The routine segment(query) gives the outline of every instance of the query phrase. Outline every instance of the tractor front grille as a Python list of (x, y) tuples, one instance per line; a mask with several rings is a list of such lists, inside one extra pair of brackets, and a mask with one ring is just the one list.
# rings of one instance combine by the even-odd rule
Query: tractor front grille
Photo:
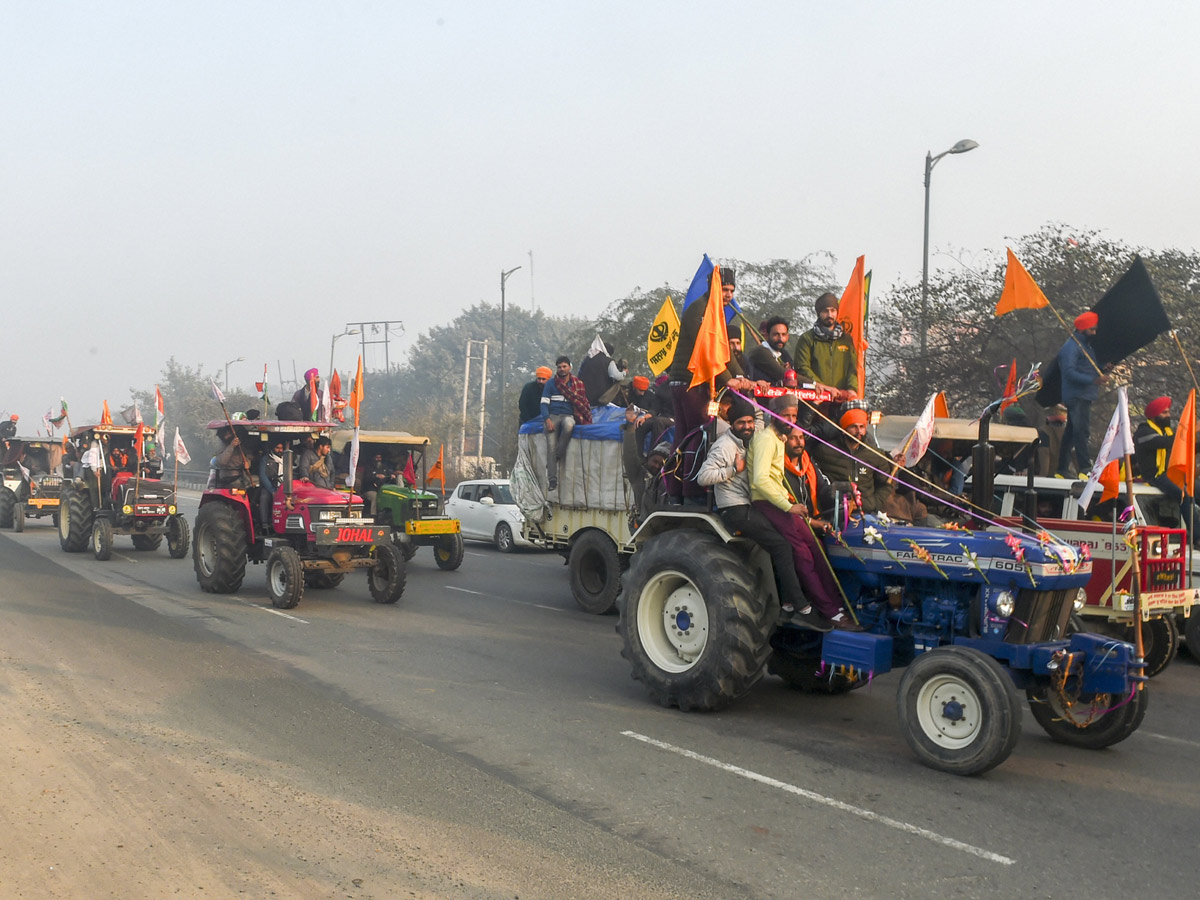
[(1073, 599), (1078, 589), (1068, 589), (1053, 591), (1041, 591), (1024, 589), (1019, 592), (1005, 637), (1005, 642), (1019, 644), (1038, 643), (1062, 639), (1066, 634), (1066, 627), (1073, 608)]

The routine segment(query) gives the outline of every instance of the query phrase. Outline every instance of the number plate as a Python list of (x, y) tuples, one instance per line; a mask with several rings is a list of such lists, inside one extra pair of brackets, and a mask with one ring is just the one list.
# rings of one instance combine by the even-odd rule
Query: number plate
[(134, 516), (167, 516), (169, 507), (165, 504), (136, 504), (134, 507)]
[(388, 532), (385, 528), (373, 526), (351, 525), (319, 525), (314, 528), (317, 544), (362, 545), (369, 545), (385, 542), (388, 538)]

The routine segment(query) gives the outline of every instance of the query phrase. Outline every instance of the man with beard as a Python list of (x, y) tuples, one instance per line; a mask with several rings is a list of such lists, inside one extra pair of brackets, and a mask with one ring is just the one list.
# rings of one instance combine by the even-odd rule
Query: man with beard
[(895, 463), (876, 447), (868, 435), (868, 414), (862, 401), (853, 401), (844, 405), (837, 431), (823, 430), (823, 435), (830, 443), (821, 443), (813, 449), (814, 461), (832, 482), (853, 482), (859, 488), (864, 512), (875, 513), (885, 509), (894, 489), (887, 475)]
[(835, 401), (845, 402), (857, 397), (861, 387), (858, 383), (856, 351), (852, 342), (837, 322), (839, 300), (833, 293), (824, 293), (815, 302), (817, 320), (813, 328), (803, 333), (796, 342), (795, 367), (799, 380), (804, 383), (811, 383), (829, 390)]
[(813, 531), (825, 534), (831, 531), (832, 527), (827, 520), (821, 518), (822, 514), (833, 512), (834, 494), (832, 483), (814, 464), (806, 449), (806, 434), (797, 428), (787, 435), (785, 442), (785, 479), (789, 492), (797, 504), (806, 507)]
[(1135, 470), (1143, 481), (1158, 488), (1171, 503), (1180, 510), (1184, 527), (1188, 528), (1191, 539), (1195, 542), (1197, 538), (1193, 530), (1193, 498), (1184, 495), (1182, 491), (1166, 474), (1168, 460), (1174, 440), (1174, 430), (1171, 425), (1171, 397), (1161, 396), (1147, 403), (1145, 410), (1145, 420), (1138, 426), (1133, 435), (1135, 447)]
[(786, 348), (790, 337), (788, 322), (781, 317), (775, 316), (763, 322), (766, 340), (749, 351), (747, 358), (750, 376), (754, 379), (765, 381), (774, 386), (783, 386), (786, 374), (793, 366), (793, 360)]
[(730, 408), (730, 427), (712, 446), (696, 478), (700, 485), (713, 488), (718, 513), (731, 533), (753, 540), (771, 557), (781, 604), (781, 619), (820, 631), (829, 631), (832, 627), (812, 607), (803, 590), (795, 566), (792, 546), (764, 514), (753, 506), (746, 462), (747, 446), (755, 431), (754, 407), (739, 397), (735, 397)]
[(558, 486), (558, 468), (565, 460), (567, 450), (575, 425), (592, 424), (591, 407), (587, 399), (585, 384), (572, 374), (570, 358), (562, 355), (556, 358), (556, 375), (545, 383), (540, 404), (547, 444), (547, 464), (548, 490), (555, 491)]

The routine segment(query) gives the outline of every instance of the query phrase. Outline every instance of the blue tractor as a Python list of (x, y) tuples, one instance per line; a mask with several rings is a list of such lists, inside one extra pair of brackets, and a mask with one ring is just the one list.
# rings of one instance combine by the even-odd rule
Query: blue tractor
[(901, 526), (876, 517), (863, 517), (826, 542), (831, 565), (847, 605), (865, 630), (822, 633), (776, 622), (779, 604), (770, 558), (753, 542), (731, 535), (715, 515), (681, 509), (651, 514), (632, 538), (637, 546), (621, 585), (618, 631), (633, 675), (660, 704), (687, 710), (718, 710), (742, 696), (768, 671), (800, 689), (833, 693), (852, 691), (894, 668), (902, 668), (897, 707), (907, 741), (921, 763), (961, 776), (983, 773), (1007, 759), (1020, 735), (1023, 690), (1036, 721), (1057, 741), (1087, 748), (1105, 748), (1130, 736), (1142, 723), (1148, 703), (1141, 663), (1130, 644), (1104, 636), (1073, 632), (1072, 616), (1082, 603), (1092, 566), (1086, 554), (1043, 533), (1037, 535)]

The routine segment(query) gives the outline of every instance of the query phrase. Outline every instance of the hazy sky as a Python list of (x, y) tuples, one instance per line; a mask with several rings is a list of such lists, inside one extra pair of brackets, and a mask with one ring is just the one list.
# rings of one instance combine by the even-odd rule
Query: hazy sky
[[(958, 265), (947, 251), (1003, 252), (1004, 241), (1056, 220), (1150, 247), (1200, 246), (1196, 152), (1200, 7), (1193, 3), (1115, 3), (595, 2), (69, 2), (4, 0), (0, 5), (0, 292), (6, 386), (0, 408), (21, 414), (24, 433), (64, 394), (76, 424), (128, 402), (129, 387), (153, 387), (167, 356), (220, 373), (231, 358), (230, 382), (249, 387), (264, 363), (328, 368), (330, 336), (353, 320), (402, 319), (409, 339), (479, 300), (498, 301), (500, 268), (523, 266), (509, 281), (509, 302), (530, 304), (529, 250), (538, 305), (548, 311), (592, 315), (636, 287), (686, 283), (703, 253), (754, 260), (832, 251), (843, 279), (862, 252), (881, 286), (920, 277), (924, 156), (971, 137), (981, 148), (940, 162), (933, 175), (932, 264)], [(355, 338), (338, 343), (338, 367), (354, 366)]]

